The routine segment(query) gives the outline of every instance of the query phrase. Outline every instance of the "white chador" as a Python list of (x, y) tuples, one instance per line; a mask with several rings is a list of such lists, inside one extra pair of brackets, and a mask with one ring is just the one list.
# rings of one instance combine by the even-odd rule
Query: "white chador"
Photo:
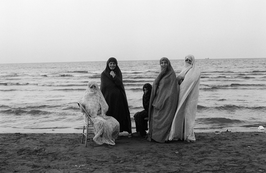
[(199, 96), (200, 74), (201, 74), (200, 70), (196, 65), (195, 59), (193, 55), (189, 55), (185, 57), (185, 60), (184, 67), (182, 70), (179, 74), (177, 78), (184, 79), (180, 86), (179, 98), (178, 107), (175, 114), (171, 127), (171, 129), (169, 135), (169, 140), (179, 140), (194, 141), (196, 140), (194, 132), (194, 127), (197, 109), (198, 98)]
[[(90, 82), (89, 81), (87, 90), (86, 90), (84, 95), (80, 101), (80, 104), (85, 108), (87, 112), (90, 116), (85, 118), (85, 123), (90, 123), (88, 119), (91, 119), (95, 136), (94, 135), (93, 139), (97, 144), (101, 145), (105, 143), (111, 145), (115, 145), (115, 141), (117, 138), (119, 134), (120, 130), (120, 125), (118, 121), (114, 118), (110, 116), (106, 116), (106, 113), (108, 109), (108, 106), (96, 82)], [(85, 116), (87, 116), (86, 113)]]

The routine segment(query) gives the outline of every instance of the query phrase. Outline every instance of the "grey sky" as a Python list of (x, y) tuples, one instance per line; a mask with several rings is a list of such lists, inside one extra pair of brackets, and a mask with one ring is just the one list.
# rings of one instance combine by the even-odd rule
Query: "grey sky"
[(266, 0), (261, 0), (0, 0), (0, 63), (44, 62), (84, 61), (101, 60), (106, 61), (111, 55), (120, 60), (149, 59), (159, 59), (163, 56), (173, 59), (181, 59), (188, 54), (192, 54), (197, 58), (241, 58), (266, 57)]

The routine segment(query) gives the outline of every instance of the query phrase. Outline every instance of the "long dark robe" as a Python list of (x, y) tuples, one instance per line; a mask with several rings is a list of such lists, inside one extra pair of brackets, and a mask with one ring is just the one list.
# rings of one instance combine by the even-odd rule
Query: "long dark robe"
[(109, 107), (108, 111), (107, 111), (106, 115), (111, 116), (113, 116), (120, 124), (120, 132), (126, 131), (130, 134), (132, 132), (131, 127), (131, 122), (127, 99), (124, 87), (122, 80), (122, 74), (118, 66), (118, 64), (116, 67), (114, 71), (117, 75), (113, 78), (110, 74), (110, 70), (108, 66), (109, 61), (108, 60), (106, 68), (101, 74), (101, 91)]
[(173, 120), (178, 103), (179, 86), (177, 83), (176, 76), (175, 72), (171, 66), (170, 62), (167, 58), (169, 64), (167, 68), (167, 70), (161, 72), (157, 78), (155, 80), (153, 84), (151, 96), (150, 100), (149, 113), (149, 129), (148, 138), (149, 140), (153, 140), (159, 142), (164, 142), (168, 140), (169, 134), (171, 128), (172, 120)]

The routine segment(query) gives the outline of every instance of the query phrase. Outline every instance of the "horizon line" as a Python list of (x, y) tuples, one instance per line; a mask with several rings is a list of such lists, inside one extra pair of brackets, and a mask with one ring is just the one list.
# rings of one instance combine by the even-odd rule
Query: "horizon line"
[[(41, 63), (39, 64), (46, 63), (70, 63), (87, 62), (105, 62), (108, 60), (89, 60), (85, 61), (55, 61), (39, 62), (12, 62), (0, 63), (0, 64), (4, 65), (2, 64), (37, 64)], [(198, 58), (195, 60), (211, 60), (216, 59), (214, 60), (227, 59), (261, 59), (266, 58), (266, 57), (223, 57), (225, 58), (220, 57), (214, 58), (216, 57), (209, 58), (210, 57), (206, 58)], [(159, 59), (140, 59), (134, 60), (130, 59), (128, 60), (119, 60), (119, 62), (128, 61), (155, 61)], [(168, 59), (171, 60), (181, 60), (184, 58), (180, 59), (182, 58), (178, 59)]]

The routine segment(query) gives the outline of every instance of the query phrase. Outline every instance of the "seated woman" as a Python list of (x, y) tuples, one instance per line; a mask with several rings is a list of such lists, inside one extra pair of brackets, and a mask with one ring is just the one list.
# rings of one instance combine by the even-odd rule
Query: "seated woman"
[(170, 135), (169, 136), (169, 140), (184, 140), (190, 142), (190, 141), (194, 141), (196, 140), (194, 132), (195, 117), (196, 117), (198, 99), (199, 95), (200, 73), (201, 73), (197, 66), (196, 65), (195, 59), (193, 55), (189, 55), (185, 57), (184, 67), (183, 68), (177, 77), (177, 80), (180, 85), (180, 89), (178, 105), (171, 127)]
[[(120, 125), (118, 121), (114, 118), (110, 116), (106, 116), (105, 114), (108, 110), (108, 106), (96, 82), (88, 82), (88, 87), (84, 95), (80, 101), (79, 103), (85, 108), (90, 117), (85, 118), (85, 123), (91, 123), (87, 120), (91, 120), (93, 124), (93, 128), (95, 136), (94, 135), (93, 139), (97, 144), (101, 145), (105, 143), (111, 145), (115, 145), (115, 141), (117, 138), (119, 134), (120, 130)], [(82, 109), (80, 111), (84, 112)]]
[(148, 130), (147, 124), (148, 114), (149, 105), (151, 92), (152, 88), (152, 85), (148, 83), (145, 83), (143, 87), (143, 93), (142, 102), (144, 110), (141, 111), (136, 113), (134, 116), (134, 118), (136, 126), (136, 133), (133, 134), (133, 136), (140, 136), (144, 137), (148, 134), (146, 134), (146, 130)]

